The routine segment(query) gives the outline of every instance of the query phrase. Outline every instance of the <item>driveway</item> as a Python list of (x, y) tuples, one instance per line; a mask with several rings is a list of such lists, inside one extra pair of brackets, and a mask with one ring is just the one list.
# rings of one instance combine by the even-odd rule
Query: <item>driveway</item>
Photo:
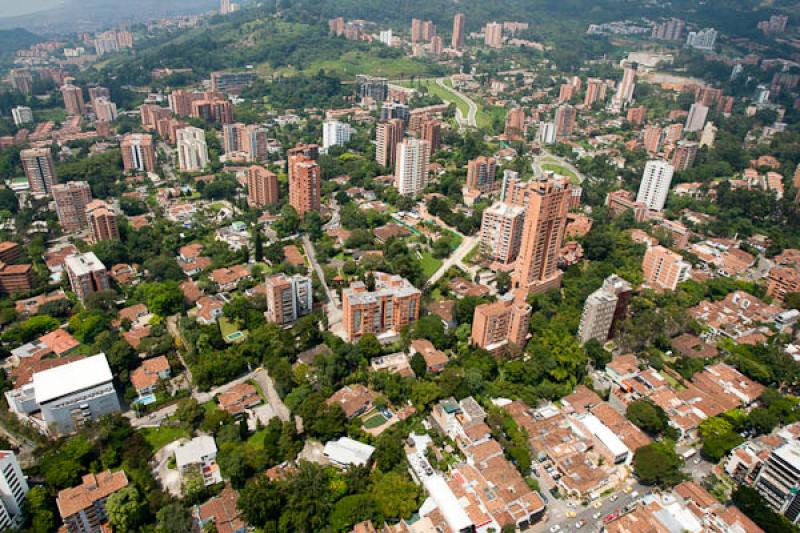
[(458, 248), (445, 260), (437, 271), (431, 276), (427, 282), (429, 286), (433, 285), (452, 267), (462, 263), (465, 258), (478, 242), (478, 236), (471, 236), (464, 238)]
[(176, 497), (180, 497), (182, 488), (181, 476), (176, 467), (171, 470), (168, 466), (170, 459), (174, 456), (175, 450), (189, 439), (182, 438), (166, 445), (156, 452), (154, 459), (155, 465), (152, 471), (153, 476), (161, 485), (166, 492)]

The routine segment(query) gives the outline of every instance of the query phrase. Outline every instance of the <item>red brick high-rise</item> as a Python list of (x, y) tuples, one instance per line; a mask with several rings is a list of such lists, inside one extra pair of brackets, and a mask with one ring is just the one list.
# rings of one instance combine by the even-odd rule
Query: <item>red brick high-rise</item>
[(148, 134), (128, 134), (123, 139), (120, 146), (124, 170), (128, 172), (132, 171), (143, 172), (155, 172), (156, 166), (156, 156), (152, 136)]
[(85, 105), (81, 88), (68, 84), (61, 87), (61, 91), (66, 111), (68, 115), (75, 115), (77, 116), (85, 114)]
[(395, 165), (397, 145), (403, 140), (405, 129), (405, 125), (402, 119), (392, 119), (388, 121), (378, 123), (376, 127), (376, 161), (381, 165), (388, 168), (392, 168)]
[(106, 202), (98, 199), (91, 202), (86, 206), (86, 217), (90, 233), (90, 243), (96, 243), (105, 240), (120, 240), (118, 225), (117, 215)]
[(301, 218), (307, 213), (313, 211), (319, 211), (320, 207), (321, 184), (320, 181), (320, 167), (314, 160), (301, 155), (291, 156), (289, 160), (289, 197), (290, 203)]
[(91, 191), (88, 182), (80, 181), (73, 181), (62, 184), (54, 185), (52, 189), (52, 194), (55, 201), (57, 214), (60, 224), (65, 233), (76, 231), (86, 227), (86, 223), (85, 209), (92, 199)]
[(568, 187), (553, 180), (540, 180), (530, 184), (527, 210), (520, 252), (512, 278), (515, 287), (523, 288), (531, 292), (544, 292), (560, 285), (561, 274), (557, 267), (558, 258), (566, 227), (566, 222), (571, 192)]
[(426, 117), (421, 124), (420, 139), (427, 141), (430, 145), (431, 155), (439, 149), (441, 142), (441, 123), (440, 121), (430, 117)]
[(31, 148), (20, 151), (20, 157), (31, 191), (35, 194), (47, 194), (58, 181), (56, 174), (53, 157), (50, 148)]
[(483, 194), (487, 194), (495, 192), (500, 188), (501, 183), (496, 179), (497, 161), (492, 157), (481, 156), (477, 158), (469, 161), (466, 183), (468, 189), (478, 190)]
[(248, 199), (248, 204), (253, 207), (262, 207), (277, 204), (279, 199), (277, 175), (267, 169), (253, 164), (248, 170), (247, 175)]
[(465, 15), (461, 13), (454, 15), (453, 26), (453, 30), (451, 42), (451, 48), (458, 50), (464, 48), (465, 42)]

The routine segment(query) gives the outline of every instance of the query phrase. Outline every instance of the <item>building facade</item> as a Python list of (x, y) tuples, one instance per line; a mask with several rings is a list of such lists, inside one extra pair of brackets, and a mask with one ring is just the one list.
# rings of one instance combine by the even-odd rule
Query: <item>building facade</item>
[(647, 249), (643, 261), (643, 268), (644, 278), (647, 285), (655, 289), (674, 290), (679, 283), (688, 279), (691, 271), (691, 267), (689, 263), (683, 260), (682, 256), (662, 246), (654, 246)]
[(279, 192), (277, 176), (272, 172), (264, 167), (253, 165), (248, 168), (247, 174), (248, 204), (252, 207), (263, 207), (277, 204), (279, 200)]
[(471, 339), (472, 343), (494, 354), (498, 354), (508, 349), (519, 352), (524, 349), (528, 332), (531, 308), (527, 303), (527, 290), (517, 289), (493, 303), (482, 304), (476, 307), (473, 317)]
[(31, 148), (20, 151), (20, 158), (32, 193), (41, 195), (49, 193), (54, 185), (58, 183), (54, 162), (50, 148)]
[(482, 220), (480, 232), (480, 249), (482, 254), (492, 260), (505, 265), (512, 264), (517, 258), (521, 245), (525, 214), (525, 208), (518, 206), (513, 206), (500, 201), (484, 210)]
[(419, 319), (421, 300), (421, 292), (407, 280), (399, 276), (378, 272), (374, 272), (375, 286), (371, 291), (364, 282), (357, 281), (342, 292), (344, 336), (347, 341), (353, 342), (370, 333), (380, 337), (397, 335), (404, 326)]
[(148, 134), (127, 134), (123, 139), (120, 146), (124, 170), (127, 172), (155, 172), (156, 166), (156, 156), (152, 136)]
[(188, 127), (177, 130), (177, 145), (179, 169), (183, 172), (197, 172), (202, 170), (208, 165), (209, 161), (208, 150), (204, 130), (194, 127)]
[(429, 171), (430, 143), (424, 140), (416, 139), (407, 139), (397, 145), (397, 158), (395, 176), (395, 185), (399, 193), (403, 195), (414, 195), (420, 193), (427, 185)]
[(55, 201), (56, 209), (60, 225), (65, 233), (77, 231), (87, 226), (86, 207), (92, 200), (91, 190), (88, 182), (82, 181), (72, 181), (62, 184), (57, 184), (52, 187), (52, 194)]
[(646, 163), (636, 201), (646, 205), (648, 209), (660, 212), (663, 208), (669, 192), (674, 170), (673, 166), (669, 162), (658, 160), (651, 160)]
[(109, 289), (110, 285), (106, 268), (93, 252), (88, 252), (84, 254), (75, 254), (66, 257), (64, 262), (72, 290), (82, 303), (89, 294)]
[(105, 202), (98, 199), (87, 204), (85, 210), (87, 222), (90, 234), (90, 242), (93, 244), (105, 240), (120, 240), (120, 236), (117, 215), (111, 207)]
[(265, 313), (266, 320), (282, 326), (289, 326), (293, 324), (301, 317), (311, 313), (313, 305), (313, 294), (311, 278), (301, 275), (288, 276), (284, 274), (277, 274), (266, 279), (266, 299), (267, 309)]

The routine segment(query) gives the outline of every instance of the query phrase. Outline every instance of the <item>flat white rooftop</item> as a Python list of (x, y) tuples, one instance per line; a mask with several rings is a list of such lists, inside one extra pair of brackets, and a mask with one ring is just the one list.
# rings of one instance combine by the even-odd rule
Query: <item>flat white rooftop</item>
[(76, 392), (109, 382), (113, 379), (105, 354), (101, 353), (71, 363), (33, 374), (33, 384), (36, 402), (40, 405), (54, 399)]
[(98, 271), (105, 270), (105, 266), (92, 251), (84, 254), (76, 254), (70, 255), (65, 258), (65, 264), (71, 272), (79, 276), (89, 274)]

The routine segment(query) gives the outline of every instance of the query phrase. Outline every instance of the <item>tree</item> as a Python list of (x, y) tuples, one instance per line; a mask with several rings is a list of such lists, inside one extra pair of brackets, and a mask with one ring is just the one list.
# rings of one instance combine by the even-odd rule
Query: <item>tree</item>
[[(256, 481), (247, 483), (240, 493), (237, 505), (247, 523), (255, 527), (261, 528), (265, 531), (277, 531), (277, 522), (283, 512), (285, 501), (281, 489), (266, 476), (260, 476)], [(274, 527), (267, 527), (270, 523)]]
[(31, 526), (30, 530), (36, 533), (43, 533), (56, 530), (56, 523), (55, 516), (53, 512), (54, 506), (54, 502), (50, 500), (47, 494), (47, 490), (42, 486), (33, 486), (26, 496), (24, 504), (25, 514), (31, 518)]
[(376, 504), (371, 494), (353, 494), (344, 497), (335, 504), (331, 513), (328, 519), (330, 526), (334, 531), (350, 531), (355, 524), (373, 518), (376, 514)]
[(358, 342), (358, 347), (363, 355), (368, 359), (379, 356), (383, 353), (383, 348), (380, 342), (374, 334), (369, 333), (361, 337)]
[(784, 516), (774, 512), (763, 496), (756, 490), (746, 485), (738, 485), (732, 496), (732, 501), (738, 509), (752, 520), (766, 532), (775, 533), (795, 533), (797, 530)]
[(415, 374), (419, 378), (423, 378), (427, 371), (427, 365), (425, 360), (423, 356), (418, 352), (411, 357), (410, 365)]
[(176, 408), (175, 416), (181, 423), (190, 428), (194, 428), (198, 426), (203, 417), (203, 410), (195, 398), (186, 398), (179, 401)]
[(144, 514), (145, 504), (141, 499), (139, 492), (134, 485), (129, 485), (111, 494), (106, 503), (106, 510), (109, 522), (113, 527), (116, 532), (124, 533), (138, 531), (144, 519)]
[(405, 474), (395, 471), (377, 476), (372, 486), (372, 492), (378, 509), (385, 518), (390, 519), (407, 518), (418, 509), (417, 499), (419, 495), (417, 486)]
[(121, 263), (126, 263), (128, 259), (127, 249), (121, 241), (115, 240), (103, 240), (96, 243), (92, 248), (92, 250), (101, 262), (109, 267)]
[(634, 401), (629, 404), (626, 410), (626, 417), (638, 427), (647, 433), (653, 436), (661, 435), (665, 431), (668, 419), (662, 408), (648, 400), (644, 399)]
[(183, 293), (180, 287), (180, 283), (176, 281), (167, 281), (163, 282), (153, 282), (140, 284), (137, 288), (137, 295), (145, 301), (150, 312), (163, 317), (181, 311), (183, 307)]
[(148, 279), (155, 281), (177, 281), (181, 282), (185, 280), (185, 275), (177, 263), (175, 257), (161, 255), (153, 257), (145, 261), (143, 265)]
[(634, 455), (634, 470), (641, 483), (648, 485), (673, 486), (681, 481), (683, 477), (681, 471), (682, 461), (674, 449), (674, 445), (668, 441), (654, 442), (637, 450)]
[(444, 330), (444, 326), (440, 318), (436, 315), (431, 314), (422, 317), (411, 325), (409, 339), (428, 339), (437, 348), (445, 348), (449, 341)]
[(500, 294), (506, 294), (511, 287), (511, 278), (510, 273), (503, 271), (499, 271), (496, 277), (496, 283), (497, 289)]
[(412, 402), (419, 413), (424, 411), (424, 410), (441, 396), (441, 392), (438, 386), (434, 383), (430, 381), (419, 381), (413, 385), (411, 394)]
[(257, 263), (263, 261), (264, 255), (263, 242), (263, 238), (260, 227), (256, 226), (254, 230), (255, 234), (254, 243), (254, 258)]
[(718, 416), (705, 419), (699, 426), (700, 433), (703, 443), (702, 454), (713, 462), (717, 462), (731, 450), (745, 441), (734, 429), (732, 424), (727, 420)]
[(156, 515), (156, 533), (191, 533), (193, 524), (191, 512), (179, 502), (173, 502), (159, 509)]

